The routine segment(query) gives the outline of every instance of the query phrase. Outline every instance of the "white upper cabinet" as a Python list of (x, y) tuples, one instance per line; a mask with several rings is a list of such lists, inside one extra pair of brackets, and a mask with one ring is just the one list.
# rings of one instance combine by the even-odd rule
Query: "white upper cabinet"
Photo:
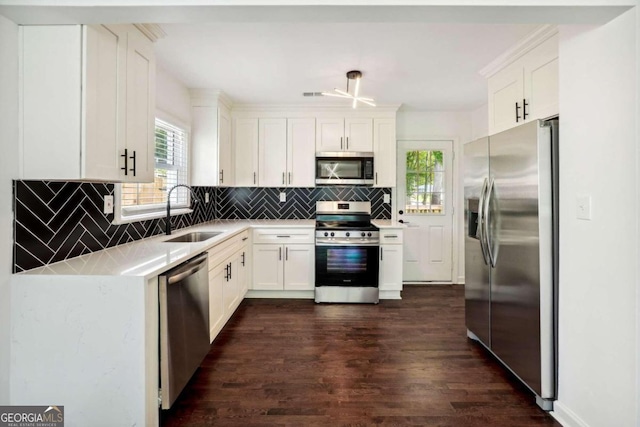
[(329, 118), (318, 118), (316, 125), (316, 152), (334, 152), (338, 151), (369, 152), (373, 152), (373, 119), (369, 118), (353, 118), (349, 117)]
[(231, 133), (231, 118), (227, 102), (222, 94), (218, 92), (203, 90), (192, 90), (191, 95), (192, 111), (191, 134), (191, 164), (190, 168), (191, 184), (197, 186), (234, 186), (234, 160)]
[(558, 96), (558, 36), (553, 28), (547, 28), (540, 31), (537, 36), (541, 41), (536, 42), (531, 39), (525, 44), (528, 50), (507, 66), (490, 75), (488, 79), (488, 99), (489, 135), (494, 134), (529, 121), (549, 117), (559, 113)]
[(20, 170), (22, 179), (98, 180), (117, 182), (153, 182), (154, 159), (155, 83), (155, 58), (151, 41), (131, 25), (56, 25), (52, 26), (20, 26), (21, 43), (20, 52), (20, 124)]
[(374, 129), (373, 133), (374, 147), (373, 145), (374, 159), (374, 187), (396, 187), (396, 120), (393, 118), (376, 118), (373, 122)]
[(315, 128), (316, 124), (314, 118), (296, 118), (287, 120), (287, 186), (294, 187), (315, 187)]
[(246, 187), (257, 186), (258, 182), (258, 118), (233, 118), (233, 135), (235, 158), (235, 185), (241, 187)]
[(287, 182), (287, 121), (285, 118), (275, 118), (271, 119), (259, 119), (259, 146), (258, 150), (259, 156), (259, 186), (264, 187), (272, 187), (285, 186)]

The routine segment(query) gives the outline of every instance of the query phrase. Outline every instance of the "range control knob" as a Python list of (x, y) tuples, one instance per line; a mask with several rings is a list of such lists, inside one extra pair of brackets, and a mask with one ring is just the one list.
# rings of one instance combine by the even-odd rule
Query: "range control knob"
[(365, 237), (366, 233), (365, 235), (365, 232), (362, 232), (361, 235), (361, 237)]
[(367, 234), (368, 237), (371, 237), (372, 235), (371, 231), (370, 233), (369, 231)]
[(328, 232), (324, 232), (324, 236), (326, 237), (330, 234)]
[(350, 232), (346, 232), (346, 237), (349, 237), (350, 236)]
[(334, 237), (335, 233), (333, 232), (331, 232), (330, 235), (332, 237)]

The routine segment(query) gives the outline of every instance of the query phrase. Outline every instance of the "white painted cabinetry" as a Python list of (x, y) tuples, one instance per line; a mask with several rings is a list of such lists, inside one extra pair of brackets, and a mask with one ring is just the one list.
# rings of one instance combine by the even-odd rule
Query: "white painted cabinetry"
[(154, 157), (155, 85), (155, 58), (152, 42), (132, 25), (71, 25), (39, 26), (20, 26), (20, 171), (22, 179), (102, 180), (116, 182), (153, 182)]
[(261, 187), (284, 187), (287, 183), (287, 122), (286, 118), (261, 118), (259, 121), (259, 146), (258, 150), (259, 156), (259, 178), (258, 182)]
[(258, 158), (259, 149), (258, 138), (258, 118), (233, 118), (233, 141), (235, 157), (235, 186), (242, 187), (258, 186), (258, 169), (259, 165)]
[(529, 41), (525, 46), (527, 51), (508, 65), (488, 73), (488, 99), (489, 134), (494, 134), (529, 121), (548, 117), (558, 114), (559, 110), (558, 99), (558, 36), (554, 29), (548, 29), (538, 35), (538, 40)]
[(316, 124), (315, 118), (304, 117), (306, 118), (287, 118), (287, 186), (292, 187), (315, 187), (315, 140), (316, 136), (315, 132)]
[(377, 118), (373, 120), (373, 136), (374, 168), (375, 169), (374, 184), (375, 187), (396, 187), (396, 122), (395, 118)]
[(208, 256), (209, 272), (209, 296), (210, 338), (212, 342), (228, 320), (232, 316), (244, 297), (248, 288), (249, 271), (250, 265), (247, 258), (250, 234), (247, 230), (222, 242), (211, 249)]
[(403, 255), (402, 234), (403, 230), (400, 228), (386, 228), (380, 230), (380, 247), (379, 270), (379, 290), (381, 299), (399, 299), (403, 287), (402, 280)]
[(198, 186), (234, 186), (234, 171), (231, 134), (231, 117), (229, 109), (229, 102), (220, 91), (192, 90), (191, 95), (192, 112), (191, 135), (191, 184)]
[(315, 282), (315, 254), (314, 229), (292, 229), (256, 228), (253, 232), (253, 281), (252, 290), (282, 290), (305, 291), (313, 290)]
[(317, 118), (316, 133), (316, 152), (334, 152), (338, 151), (369, 152), (373, 151), (373, 118), (347, 117), (323, 117)]

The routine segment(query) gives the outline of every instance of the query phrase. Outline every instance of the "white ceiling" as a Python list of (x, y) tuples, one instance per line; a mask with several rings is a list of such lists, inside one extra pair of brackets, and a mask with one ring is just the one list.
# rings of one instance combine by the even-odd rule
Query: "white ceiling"
[(470, 24), (383, 23), (216, 23), (212, 24), (173, 24), (161, 25), (168, 35), (155, 43), (159, 65), (190, 88), (219, 89), (229, 95), (236, 104), (335, 104), (341, 101), (334, 98), (304, 98), (301, 93), (329, 91), (335, 87), (346, 90), (346, 72), (353, 69), (362, 70), (361, 95), (375, 98), (377, 104), (401, 104), (405, 110), (431, 110), (466, 111), (474, 109), (486, 102), (486, 81), (478, 71), (538, 26), (530, 24), (510, 25)]

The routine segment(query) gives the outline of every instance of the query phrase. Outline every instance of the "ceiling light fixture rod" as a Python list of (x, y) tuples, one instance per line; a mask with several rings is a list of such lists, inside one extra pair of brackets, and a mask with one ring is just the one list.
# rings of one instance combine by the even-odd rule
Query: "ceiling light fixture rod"
[[(352, 99), (352, 108), (356, 109), (358, 101), (368, 105), (375, 107), (376, 106), (372, 98), (359, 97), (360, 81), (363, 73), (357, 70), (353, 70), (346, 73), (347, 79), (347, 88), (346, 92), (341, 90), (337, 88), (334, 89), (335, 93), (326, 92), (322, 92), (322, 95), (329, 96)], [(350, 80), (355, 80), (355, 88), (353, 94), (349, 93), (349, 86)]]

